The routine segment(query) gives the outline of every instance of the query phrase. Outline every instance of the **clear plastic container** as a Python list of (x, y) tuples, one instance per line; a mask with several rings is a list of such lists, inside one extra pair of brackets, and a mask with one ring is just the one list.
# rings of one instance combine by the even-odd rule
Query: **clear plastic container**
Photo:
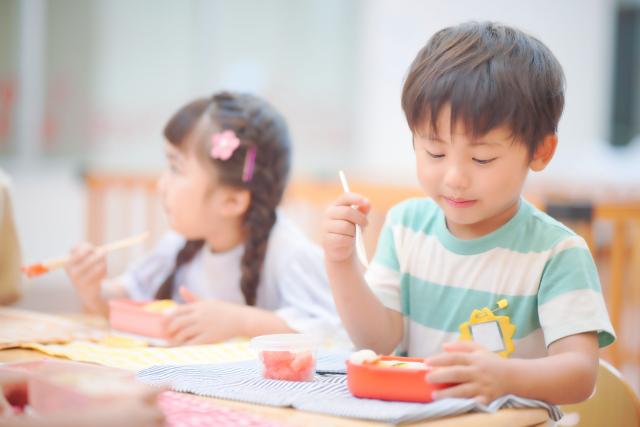
[(304, 382), (309, 382), (313, 381), (316, 371), (317, 350), (326, 346), (320, 337), (307, 334), (275, 334), (256, 337), (251, 340), (250, 348), (257, 350), (261, 364), (261, 370), (262, 378), (267, 379)]

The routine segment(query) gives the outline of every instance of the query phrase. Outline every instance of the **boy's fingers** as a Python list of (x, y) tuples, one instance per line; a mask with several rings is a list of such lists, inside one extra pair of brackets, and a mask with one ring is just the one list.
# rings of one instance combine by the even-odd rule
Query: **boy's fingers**
[(449, 398), (473, 398), (478, 395), (477, 388), (474, 384), (465, 383), (467, 384), (463, 384), (445, 389), (439, 390), (433, 392), (432, 396), (435, 400), (439, 400)]
[(469, 365), (471, 362), (470, 358), (470, 354), (466, 352), (452, 352), (450, 353), (446, 353), (440, 354), (427, 358), (424, 363), (429, 366), (441, 366), (464, 365)]
[(365, 197), (361, 195), (354, 193), (349, 192), (341, 195), (333, 204), (333, 206), (350, 206), (355, 205), (360, 207), (363, 213), (368, 213), (371, 208), (371, 202)]
[(329, 247), (338, 248), (353, 246), (355, 242), (355, 237), (341, 234), (330, 233), (332, 234), (327, 235), (325, 242)]
[(368, 220), (365, 214), (356, 209), (349, 206), (337, 206), (332, 209), (328, 212), (328, 216), (330, 220), (339, 220), (346, 221), (363, 226), (368, 226)]
[(426, 377), (427, 382), (435, 384), (438, 383), (463, 383), (471, 381), (473, 378), (471, 370), (465, 366), (453, 366), (436, 370), (427, 374)]
[(353, 237), (355, 237), (356, 232), (356, 228), (354, 224), (348, 221), (342, 220), (333, 220), (328, 223), (325, 230), (329, 233), (343, 235)]
[(442, 345), (443, 349), (447, 352), (471, 352), (481, 350), (487, 350), (482, 344), (472, 341), (464, 340), (459, 340), (452, 342), (446, 343)]

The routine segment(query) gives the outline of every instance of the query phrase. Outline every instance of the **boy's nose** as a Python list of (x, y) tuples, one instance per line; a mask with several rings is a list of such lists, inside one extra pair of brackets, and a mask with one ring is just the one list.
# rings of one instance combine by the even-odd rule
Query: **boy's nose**
[(467, 188), (470, 184), (470, 180), (469, 176), (465, 172), (464, 168), (457, 166), (453, 166), (448, 169), (444, 180), (444, 184), (449, 187), (454, 188)]

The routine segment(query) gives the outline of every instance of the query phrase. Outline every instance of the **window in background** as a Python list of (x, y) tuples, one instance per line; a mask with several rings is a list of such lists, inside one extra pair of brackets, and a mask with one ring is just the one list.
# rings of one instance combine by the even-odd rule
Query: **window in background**
[(613, 122), (612, 127), (611, 143), (615, 146), (625, 146), (636, 136), (640, 134), (640, 1), (622, 1), (617, 14), (617, 25), (614, 78)]

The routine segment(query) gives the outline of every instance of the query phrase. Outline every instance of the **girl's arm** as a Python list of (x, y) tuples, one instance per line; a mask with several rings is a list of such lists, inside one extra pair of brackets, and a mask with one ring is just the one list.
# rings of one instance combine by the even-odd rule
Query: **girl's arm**
[[(352, 193), (346, 193), (341, 196), (326, 210), (323, 225), (322, 239), (325, 252), (325, 264), (337, 309), (344, 326), (357, 349), (368, 348), (380, 354), (390, 354), (400, 342), (404, 331), (402, 313), (384, 307), (365, 281), (355, 253), (355, 224), (359, 224), (363, 229), (368, 223), (366, 216), (371, 207), (370, 201), (362, 196)], [(351, 205), (358, 205), (358, 209), (353, 209)]]
[(542, 400), (555, 405), (579, 403), (587, 399), (594, 390), (598, 370), (599, 348), (597, 332), (588, 332), (561, 338), (549, 345), (549, 356), (537, 359), (505, 359), (488, 350), (481, 345), (471, 341), (460, 341), (444, 345), (446, 353), (428, 358), (426, 364), (444, 367), (427, 375), (427, 381), (434, 383), (460, 383), (453, 387), (436, 392), (434, 398), (439, 399), (450, 397), (474, 398), (485, 405), (503, 395), (511, 394), (526, 398)]

